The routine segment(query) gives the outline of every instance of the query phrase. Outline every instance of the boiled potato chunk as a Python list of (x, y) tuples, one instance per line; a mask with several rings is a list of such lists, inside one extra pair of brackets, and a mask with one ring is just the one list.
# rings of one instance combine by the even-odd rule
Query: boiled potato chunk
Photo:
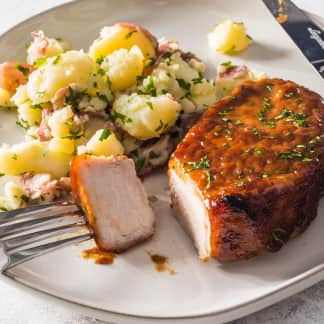
[(106, 128), (104, 129), (99, 129), (92, 137), (88, 142), (86, 145), (86, 152), (92, 154), (100, 156), (101, 155), (109, 156), (110, 155), (120, 155), (124, 153), (124, 149), (122, 145), (114, 133), (110, 130)]
[(101, 30), (99, 38), (97, 38), (89, 48), (89, 53), (91, 57), (95, 60), (99, 59), (108, 55), (112, 53), (116, 50), (123, 48), (129, 50), (136, 44), (141, 50), (145, 58), (156, 58), (157, 41), (148, 31), (141, 27), (137, 25), (126, 23), (119, 23), (114, 25), (105, 27)]
[(102, 68), (106, 71), (111, 83), (112, 90), (124, 90), (136, 83), (137, 77), (138, 76), (142, 75), (144, 66), (143, 60), (144, 58), (142, 52), (138, 46), (133, 46), (129, 51), (126, 49), (120, 49), (115, 51), (111, 54), (107, 56), (102, 64)]
[(95, 70), (95, 64), (91, 58), (87, 54), (82, 51), (68, 51), (60, 56), (60, 58), (56, 63), (56, 57), (48, 58), (46, 63), (30, 74), (29, 80), (27, 84), (27, 94), (34, 104), (37, 104), (50, 101), (51, 99), (59, 89), (66, 87), (73, 83), (77, 83), (81, 87), (88, 88), (91, 77)]
[(21, 104), (18, 108), (18, 121), (21, 121), (22, 123), (26, 123), (29, 126), (39, 125), (42, 119), (42, 112), (40, 108), (35, 107), (31, 104), (32, 103), (27, 101), (27, 102)]
[(57, 150), (56, 146), (54, 151), (49, 142), (44, 142), (33, 141), (29, 142), (21, 143), (6, 147), (0, 148), (0, 172), (9, 175), (20, 175), (25, 172), (48, 173), (57, 178), (67, 175), (69, 170), (69, 164), (72, 154), (63, 153), (61, 149)]
[(148, 95), (140, 95), (135, 93), (131, 95), (122, 95), (114, 102), (112, 116), (123, 129), (131, 135), (138, 139), (144, 140), (160, 136), (164, 132), (172, 126), (173, 126), (181, 109), (180, 104), (170, 95), (161, 95), (156, 97), (152, 97)]
[(52, 38), (46, 37), (43, 31), (32, 32), (34, 39), (27, 49), (27, 62), (30, 64), (34, 64), (39, 58), (44, 57), (50, 57), (59, 55), (69, 49), (68, 43), (62, 39), (58, 38)]
[(4, 201), (0, 202), (1, 207), (3, 207), (9, 210), (26, 207), (29, 200), (29, 196), (27, 192), (19, 185), (14, 182), (10, 181), (5, 184), (4, 188), (4, 192), (5, 196), (0, 198)]
[(250, 45), (252, 41), (251, 37), (246, 33), (246, 29), (244, 23), (239, 22), (234, 22), (230, 20), (226, 20), (215, 27), (208, 35), (208, 41), (211, 48), (220, 52), (230, 54), (242, 51)]
[(15, 94), (11, 97), (12, 102), (17, 106), (18, 106), (24, 103), (29, 100), (29, 99), (27, 91), (27, 86), (25, 85), (20, 85), (16, 90)]
[(74, 115), (72, 110), (70, 106), (68, 106), (61, 109), (54, 111), (54, 113), (50, 116), (48, 120), (48, 124), (51, 130), (51, 133), (53, 137), (66, 137), (70, 135), (71, 128), (70, 124), (72, 119)]
[(75, 150), (75, 141), (71, 139), (58, 138), (54, 138), (49, 141), (49, 151), (54, 152), (59, 152), (67, 154), (73, 154)]

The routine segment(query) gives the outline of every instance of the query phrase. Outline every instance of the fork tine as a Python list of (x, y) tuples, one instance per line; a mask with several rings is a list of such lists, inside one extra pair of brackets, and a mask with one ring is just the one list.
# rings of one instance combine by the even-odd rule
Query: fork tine
[[(32, 230), (36, 228), (40, 228), (42, 226), (48, 225), (52, 222), (57, 220), (58, 218), (62, 218), (68, 215), (72, 216), (77, 215), (81, 216), (83, 214), (79, 207), (74, 204), (68, 204), (64, 205), (60, 204), (51, 204), (42, 207), (44, 208), (39, 208), (30, 210), (29, 208), (21, 210), (21, 213), (17, 214), (17, 211), (9, 212), (4, 212), (6, 213), (3, 217), (0, 214), (0, 240), (14, 235), (20, 233), (24, 230)], [(13, 216), (10, 218), (11, 214)]]
[(27, 219), (35, 217), (36, 218), (40, 218), (55, 214), (56, 215), (60, 214), (75, 213), (81, 210), (76, 204), (72, 203), (50, 203), (48, 204), (31, 206), (29, 207), (13, 210), (11, 211), (1, 212), (0, 217), (0, 226), (10, 222), (10, 223), (23, 221)]
[(35, 232), (26, 234), (16, 237), (4, 241), (4, 245), (8, 255), (10, 255), (15, 252), (25, 248), (29, 245), (38, 243), (51, 238), (68, 233), (74, 232), (78, 230), (79, 231), (85, 229), (89, 234), (89, 230), (85, 222), (81, 223), (74, 223), (47, 229), (40, 231)]
[(57, 241), (48, 243), (35, 247), (30, 248), (12, 253), (12, 254), (8, 255), (9, 260), (5, 266), (3, 267), (2, 271), (5, 271), (17, 265), (47, 253), (54, 251), (59, 248), (65, 247), (74, 243), (80, 243), (89, 239), (93, 236), (89, 233), (87, 234), (80, 235)]

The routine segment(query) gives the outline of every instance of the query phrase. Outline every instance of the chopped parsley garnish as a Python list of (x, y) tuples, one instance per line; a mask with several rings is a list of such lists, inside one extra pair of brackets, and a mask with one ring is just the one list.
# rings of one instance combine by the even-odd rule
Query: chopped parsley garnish
[(96, 81), (93, 82), (93, 87), (96, 88), (98, 87), (98, 85)]
[(240, 125), (243, 124), (241, 120), (237, 120), (233, 123), (236, 125)]
[(306, 116), (304, 112), (301, 112), (295, 113), (292, 111), (286, 108), (284, 108), (281, 113), (281, 114), (273, 118), (276, 120), (281, 120), (285, 118), (287, 118), (287, 121), (293, 121), (297, 127), (298, 126), (306, 127), (308, 126), (308, 122), (305, 119)]
[(263, 179), (269, 178), (270, 176), (270, 174), (265, 172), (265, 173), (262, 174), (261, 177)]
[(66, 139), (78, 139), (82, 137), (83, 135), (81, 127), (77, 127), (74, 129), (70, 129), (69, 132), (71, 134), (62, 138)]
[(153, 131), (157, 132), (161, 131), (163, 128), (163, 130), (167, 128), (168, 126), (168, 124), (164, 124), (162, 120), (160, 120), (159, 123), (160, 123), (159, 126)]
[(207, 156), (205, 156), (201, 158), (199, 162), (186, 162), (185, 161), (184, 166), (190, 166), (190, 168), (188, 168), (184, 171), (187, 173), (191, 172), (195, 170), (203, 169), (207, 169), (210, 168), (211, 163)]
[(266, 88), (270, 93), (272, 90), (274, 85), (272, 84), (268, 84), (267, 83)]
[(146, 94), (149, 94), (155, 97), (157, 94), (156, 88), (154, 84), (154, 80), (152, 76), (151, 75), (144, 79), (143, 84), (143, 89)]
[(47, 57), (42, 57), (38, 59), (34, 62), (34, 66), (37, 68), (41, 67), (42, 65), (46, 64), (47, 60)]
[(5, 173), (1, 173), (0, 171), (0, 177), (6, 176), (5, 175)]
[(266, 109), (261, 109), (258, 113), (258, 119), (263, 122), (265, 121), (265, 117)]
[(230, 120), (230, 119), (225, 117), (221, 119), (226, 123), (231, 121)]
[(249, 153), (253, 151), (255, 149), (252, 147), (250, 147), (246, 149), (245, 148), (244, 153)]
[(265, 96), (263, 105), (265, 109), (269, 109), (272, 108), (271, 99), (266, 97)]
[(13, 154), (12, 157), (13, 160), (17, 160), (18, 159), (17, 154)]
[(137, 75), (139, 76), (136, 76), (136, 80), (138, 81), (142, 81), (146, 78), (145, 77), (141, 75)]
[(59, 60), (60, 62), (61, 56), (59, 55), (57, 55), (54, 60), (53, 63), (54, 65), (58, 64)]
[(144, 158), (136, 159), (135, 164), (135, 168), (137, 173), (140, 173), (143, 168), (145, 164), (145, 158), (143, 157)]
[(16, 64), (16, 68), (26, 76), (28, 76), (29, 72), (29, 69), (25, 67), (18, 63)]
[(284, 96), (286, 97), (284, 98), (290, 98), (295, 94), (292, 92), (286, 92)]
[(319, 142), (321, 141), (321, 137), (320, 136), (316, 136), (316, 137), (308, 142), (309, 146), (308, 150), (311, 152), (314, 151), (314, 150)]
[(38, 109), (42, 110), (43, 108), (41, 104), (34, 104), (30, 105), (30, 108), (33, 109)]
[(71, 87), (69, 87), (69, 93), (65, 98), (65, 103), (72, 106), (73, 107), (78, 107), (76, 106), (80, 103), (79, 102), (84, 95), (86, 95), (86, 91), (85, 90), (79, 91), (75, 90)]
[(242, 181), (237, 182), (235, 183), (237, 187), (241, 187), (245, 186), (245, 183)]
[(303, 118), (305, 118), (305, 114), (303, 112), (299, 112), (299, 113), (294, 114), (294, 116), (292, 116), (292, 117), (294, 121), (294, 122), (297, 126), (308, 127), (308, 122)]
[(231, 97), (231, 102), (236, 101), (238, 98), (238, 96), (234, 95)]
[(207, 180), (206, 187), (206, 189), (209, 189), (211, 185), (212, 178), (211, 175), (210, 170), (206, 170), (205, 172)]
[(249, 40), (253, 40), (253, 38), (248, 34), (246, 34), (246, 36)]
[(162, 54), (162, 58), (165, 59), (165, 63), (168, 65), (171, 65), (171, 58), (173, 54), (173, 52), (166, 52)]
[(133, 34), (137, 32), (137, 30), (134, 30), (129, 32), (125, 35), (125, 39), (129, 39)]
[(194, 77), (191, 81), (194, 83), (192, 84), (198, 84), (202, 83), (204, 79), (203, 75), (199, 72), (199, 77), (195, 78)]
[(301, 152), (294, 150), (292, 151), (284, 151), (279, 153), (278, 157), (281, 159), (286, 159), (290, 160), (296, 158), (303, 158), (303, 154)]
[(151, 101), (147, 101), (146, 104), (152, 111), (153, 109), (153, 105)]
[(16, 122), (17, 125), (21, 127), (25, 130), (28, 130), (30, 127), (27, 121), (21, 118), (22, 119), (18, 119)]
[(312, 158), (304, 157), (302, 160), (302, 162), (311, 162), (314, 160)]
[(281, 114), (273, 118), (276, 120), (280, 120), (288, 117), (292, 115), (293, 113), (292, 111), (286, 108), (284, 108), (281, 113)]
[(99, 65), (101, 65), (104, 60), (104, 58), (102, 55), (96, 59), (96, 63)]
[(105, 94), (101, 94), (97, 93), (97, 97), (101, 100), (108, 104), (109, 104), (109, 100)]
[(112, 133), (112, 131), (110, 129), (106, 128), (104, 129), (103, 129), (100, 135), (99, 140), (99, 141), (103, 141), (109, 137)]
[(276, 126), (275, 122), (271, 121), (265, 121), (264, 124), (272, 128), (275, 128)]
[(258, 147), (254, 149), (255, 153), (259, 156), (261, 156), (263, 153), (263, 148), (259, 147)]
[(162, 58), (166, 59), (171, 57), (173, 54), (173, 52), (166, 52), (161, 55), (162, 57)]
[(46, 94), (46, 90), (41, 90), (36, 92), (37, 96), (42, 97)]
[(110, 115), (111, 115), (112, 120), (115, 121), (118, 119), (120, 119), (125, 125), (125, 123), (129, 123), (132, 122), (132, 119), (125, 115), (116, 111), (112, 110)]
[(228, 61), (221, 63), (221, 66), (228, 67), (232, 67), (236, 66), (232, 64), (232, 61)]
[(239, 179), (243, 179), (245, 176), (241, 170), (239, 168), (238, 170), (236, 170), (238, 180)]
[(224, 131), (225, 133), (231, 135), (229, 134), (233, 134), (232, 133), (230, 129), (225, 129)]
[(219, 114), (217, 115), (224, 116), (225, 116), (229, 114), (229, 111), (222, 111), (217, 113)]
[(284, 244), (283, 237), (284, 235), (285, 237), (286, 231), (286, 230), (282, 228), (278, 227), (279, 228), (273, 228), (271, 232), (272, 234), (272, 238), (273, 236), (274, 241), (281, 243), (279, 244)]
[(148, 60), (148, 62), (146, 66), (149, 67), (153, 66), (155, 64), (156, 60), (154, 57), (150, 57)]
[(101, 68), (100, 67), (97, 71), (98, 75), (103, 76), (105, 75), (105, 70)]
[(20, 199), (27, 203), (29, 202), (29, 197), (27, 195), (23, 194), (20, 196)]
[(184, 79), (180, 78), (180, 79), (178, 78), (176, 79), (179, 85), (182, 89), (186, 91), (190, 91), (191, 85), (190, 83), (185, 81)]
[(8, 211), (8, 209), (2, 206), (0, 206), (0, 211), (4, 211), (2, 212)]
[(259, 135), (258, 129), (257, 128), (253, 128), (252, 131), (253, 135), (257, 136), (258, 135)]
[(158, 154), (154, 151), (153, 150), (149, 152), (149, 159), (156, 159), (160, 157), (160, 154)]

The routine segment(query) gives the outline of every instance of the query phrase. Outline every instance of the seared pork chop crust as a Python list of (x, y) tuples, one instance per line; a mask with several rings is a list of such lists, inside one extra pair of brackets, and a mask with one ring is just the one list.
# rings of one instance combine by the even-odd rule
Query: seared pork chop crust
[[(304, 231), (316, 215), (318, 204), (323, 186), (324, 154), (323, 138), (324, 132), (324, 106), (322, 98), (317, 94), (293, 82), (279, 79), (264, 79), (256, 82), (248, 81), (233, 91), (232, 95), (216, 102), (189, 131), (172, 156), (169, 162), (169, 172), (173, 204), (180, 205), (181, 196), (174, 184), (174, 175), (189, 186), (193, 186), (208, 213), (210, 225), (210, 248), (209, 255), (200, 255), (204, 257), (210, 256), (225, 261), (251, 257), (267, 251), (277, 251), (292, 237)], [(176, 206), (180, 213), (184, 206)]]

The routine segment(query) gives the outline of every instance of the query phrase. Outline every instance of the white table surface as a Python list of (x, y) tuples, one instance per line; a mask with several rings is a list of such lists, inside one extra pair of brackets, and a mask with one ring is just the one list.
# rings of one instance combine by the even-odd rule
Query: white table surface
[[(95, 324), (103, 324), (104, 322), (83, 315), (73, 310), (66, 308), (59, 304), (53, 301), (43, 300), (38, 297), (32, 296), (26, 292), (14, 287), (8, 286), (0, 281), (0, 324)], [(232, 324), (255, 324), (259, 323), (284, 324), (309, 323), (311, 324), (320, 323), (324, 323), (324, 281), (301, 293), (268, 308), (234, 322)], [(67, 2), (69, 0), (0, 0), (0, 34), (21, 21), (37, 13), (57, 5)], [(324, 0), (294, 0), (300, 7), (318, 16), (324, 18)]]

